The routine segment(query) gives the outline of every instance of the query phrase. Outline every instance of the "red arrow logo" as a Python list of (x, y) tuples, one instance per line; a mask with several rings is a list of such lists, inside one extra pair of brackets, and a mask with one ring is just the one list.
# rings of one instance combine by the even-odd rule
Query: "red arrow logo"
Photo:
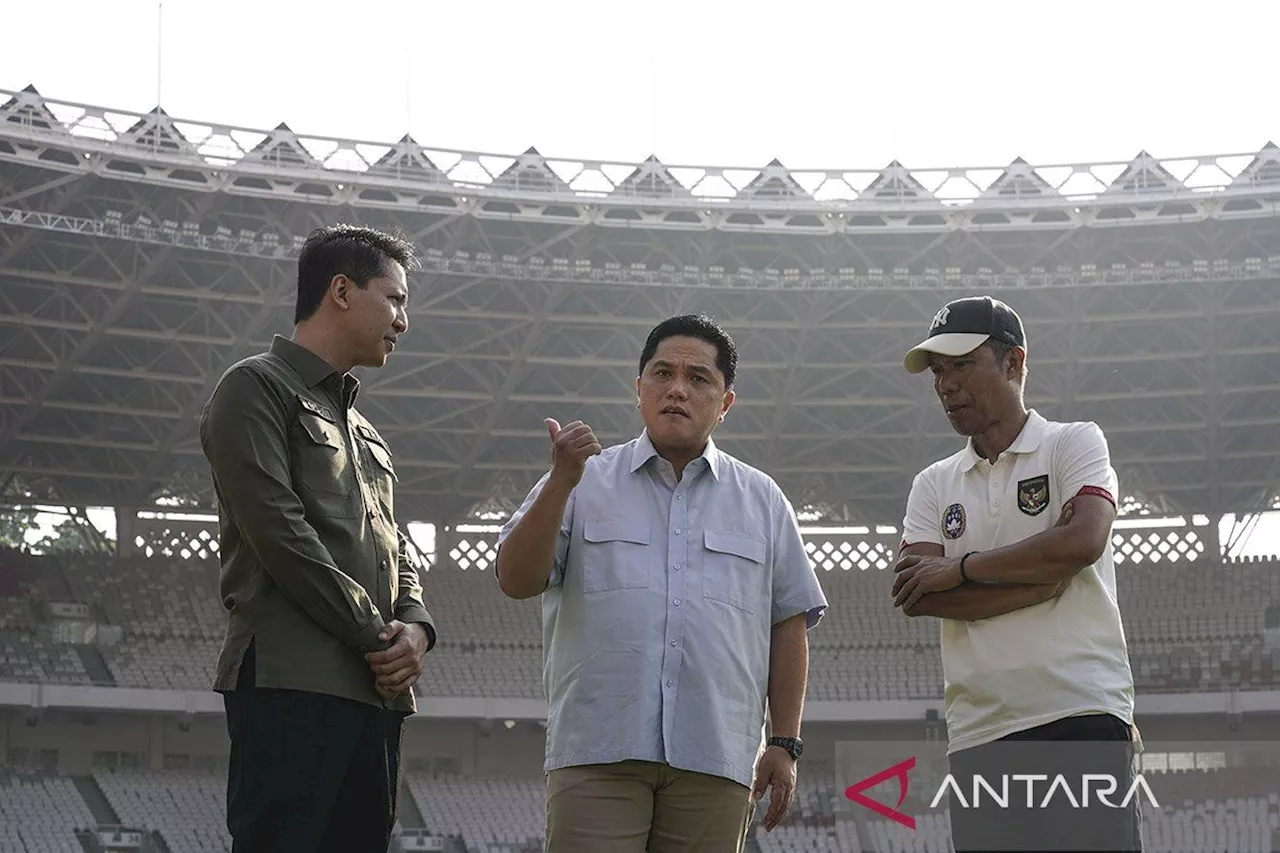
[[(916, 761), (914, 756), (862, 780), (844, 790), (846, 798), (913, 830), (917, 827), (914, 818), (904, 814), (896, 809), (902, 805), (908, 792), (909, 783), (908, 772), (915, 767)], [(897, 777), (900, 793), (896, 806), (891, 808), (865, 796), (862, 792), (875, 787), (886, 780)]]

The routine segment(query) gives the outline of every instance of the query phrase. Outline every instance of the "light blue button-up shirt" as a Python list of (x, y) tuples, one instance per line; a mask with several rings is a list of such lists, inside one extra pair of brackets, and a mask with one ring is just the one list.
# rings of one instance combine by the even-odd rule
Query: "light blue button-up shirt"
[[(702, 456), (690, 462), (678, 483), (672, 466), (658, 455), (645, 432), (640, 437), (589, 459), (582, 478), (570, 496), (560, 529), (554, 568), (543, 595), (544, 685), (549, 704), (545, 769), (634, 759), (667, 763), (676, 768), (716, 775), (750, 786), (763, 740), (773, 625), (804, 612), (812, 629), (828, 604), (804, 548), (793, 507), (769, 476), (716, 449), (710, 440)], [(501, 544), (537, 496), (549, 475), (544, 475), (500, 533)]]

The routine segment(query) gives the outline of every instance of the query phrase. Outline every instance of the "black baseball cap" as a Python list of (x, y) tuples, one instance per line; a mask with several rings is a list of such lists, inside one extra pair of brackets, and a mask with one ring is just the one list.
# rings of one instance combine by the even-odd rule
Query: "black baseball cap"
[(934, 353), (954, 357), (970, 353), (992, 338), (1014, 346), (1026, 348), (1024, 326), (1016, 312), (1003, 302), (986, 296), (957, 299), (947, 304), (933, 318), (927, 338), (908, 352), (903, 361), (907, 371), (914, 374), (928, 369), (928, 355)]

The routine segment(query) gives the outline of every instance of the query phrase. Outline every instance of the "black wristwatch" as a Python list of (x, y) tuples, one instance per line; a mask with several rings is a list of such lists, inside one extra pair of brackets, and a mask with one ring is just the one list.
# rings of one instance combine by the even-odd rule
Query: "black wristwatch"
[(791, 756), (793, 760), (798, 760), (803, 752), (803, 742), (801, 738), (797, 737), (770, 737), (767, 742), (768, 746), (775, 746), (784, 749)]

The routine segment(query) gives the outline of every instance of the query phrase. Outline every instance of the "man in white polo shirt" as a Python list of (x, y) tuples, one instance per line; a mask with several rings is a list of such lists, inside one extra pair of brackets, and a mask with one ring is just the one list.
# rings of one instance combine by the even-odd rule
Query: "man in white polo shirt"
[[(1105, 437), (1096, 424), (1051, 422), (1024, 405), (1027, 348), (1022, 321), (1009, 306), (988, 296), (955, 300), (936, 313), (926, 339), (905, 355), (908, 372), (932, 371), (935, 391), (953, 428), (969, 440), (959, 452), (926, 468), (915, 477), (908, 500), (900, 559), (895, 567), (894, 604), (907, 615), (940, 617), (951, 774), (966, 793), (975, 773), (997, 788), (1002, 774), (1110, 773), (1118, 778), (1114, 802), (1123, 800), (1132, 779), (1134, 686), (1117, 597), (1110, 538), (1118, 488)], [(987, 797), (979, 807), (952, 797), (951, 822), (955, 850), (1141, 850), (1137, 797), (1123, 807), (1070, 808), (1065, 798), (1047, 808), (1025, 808), (1024, 788), (1016, 788), (1006, 808)], [(1032, 799), (1038, 806), (1049, 786), (1043, 783)], [(1082, 779), (1068, 781), (1078, 797)]]

